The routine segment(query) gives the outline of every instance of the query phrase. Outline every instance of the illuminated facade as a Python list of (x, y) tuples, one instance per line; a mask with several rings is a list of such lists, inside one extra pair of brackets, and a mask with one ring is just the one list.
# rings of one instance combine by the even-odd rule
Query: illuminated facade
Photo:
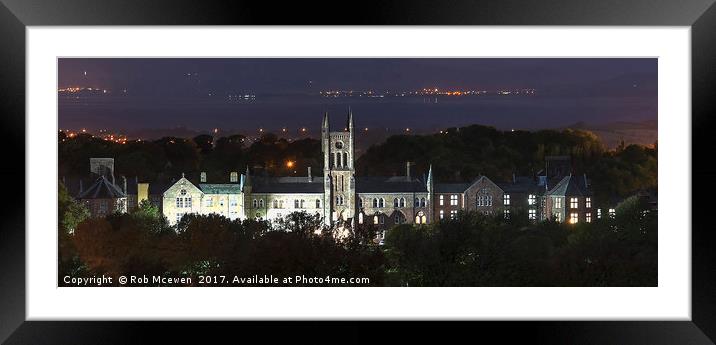
[(349, 110), (346, 123), (336, 131), (331, 130), (328, 113), (324, 115), (321, 130), (321, 142), (324, 160), (322, 176), (313, 176), (310, 167), (305, 177), (272, 177), (253, 175), (248, 167), (244, 173), (232, 172), (228, 183), (206, 183), (206, 173), (201, 173), (199, 181), (193, 182), (184, 176), (164, 191), (161, 202), (163, 213), (171, 224), (176, 224), (186, 213), (217, 214), (232, 219), (254, 219), (277, 220), (297, 210), (319, 215), (326, 225), (350, 226), (358, 224), (372, 224), (384, 230), (398, 224), (426, 224), (438, 220), (457, 217), (460, 211), (474, 211), (489, 215), (502, 215), (508, 219), (518, 214), (534, 221), (549, 219), (570, 223), (589, 222), (596, 218), (592, 211), (592, 199), (588, 189), (586, 176), (579, 179), (564, 175), (571, 171), (569, 156), (546, 157), (546, 167), (542, 174), (534, 177), (514, 176), (510, 182), (497, 183), (484, 176), (479, 176), (470, 183), (434, 184), (432, 166), (422, 180), (411, 175), (409, 161), (404, 176), (381, 177), (355, 175), (355, 128), (352, 114)]
[(406, 176), (378, 177), (355, 177), (355, 130), (352, 113), (349, 112), (346, 125), (337, 131), (331, 131), (328, 114), (324, 115), (321, 131), (322, 150), (324, 157), (323, 176), (313, 176), (309, 167), (306, 177), (270, 177), (253, 175), (249, 169), (239, 176), (234, 171), (229, 183), (217, 184), (207, 184), (203, 173), (196, 184), (183, 176), (163, 193), (162, 211), (171, 224), (176, 224), (183, 215), (191, 213), (204, 214), (218, 214), (231, 219), (244, 219), (248, 218), (274, 220), (293, 212), (300, 211), (320, 215), (326, 225), (342, 225), (373, 224), (380, 228), (387, 228), (397, 224), (426, 224), (432, 221), (432, 172), (423, 180), (410, 176), (410, 163), (406, 164)]

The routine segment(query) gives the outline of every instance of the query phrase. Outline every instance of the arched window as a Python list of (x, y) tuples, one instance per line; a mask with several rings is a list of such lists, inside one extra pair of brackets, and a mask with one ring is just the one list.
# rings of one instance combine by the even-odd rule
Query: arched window
[(264, 206), (264, 201), (265, 200), (261, 199), (259, 201), (259, 208), (263, 208)]
[(278, 202), (278, 200), (273, 200), (272, 204), (274, 205), (271, 207), (276, 208), (278, 208), (279, 207)]
[(405, 207), (406, 205), (406, 200), (405, 198), (401, 198), (400, 201), (400, 207)]
[(321, 207), (321, 204), (320, 199), (316, 199), (315, 204), (316, 206), (314, 207), (319, 208)]
[(396, 198), (394, 200), (394, 207), (397, 207), (395, 208), (399, 207), (399, 200), (400, 199)]
[(294, 201), (294, 208), (298, 209), (299, 207), (299, 201), (300, 200), (296, 199)]
[(426, 198), (421, 198), (420, 201), (420, 207), (427, 207), (427, 205)]
[(415, 219), (415, 223), (418, 224), (426, 224), (426, 217), (424, 212), (423, 211), (419, 211), (416, 216)]
[(257, 199), (253, 199), (252, 204), (253, 208), (258, 208), (258, 201)]
[(379, 206), (380, 208), (384, 208), (385, 206), (385, 200), (382, 198), (380, 198), (379, 201)]
[(378, 208), (378, 206), (379, 202), (377, 198), (373, 198), (372, 202), (373, 206), (373, 208)]
[(344, 166), (347, 167), (349, 167), (348, 160), (348, 154), (344, 152), (343, 155)]
[(420, 199), (416, 197), (415, 199), (414, 206), (416, 207), (420, 207), (421, 203), (420, 205)]
[(400, 212), (396, 212), (394, 216), (394, 220), (395, 224), (404, 224), (405, 222), (405, 216)]
[(300, 202), (300, 208), (304, 208), (304, 204), (305, 200), (301, 199)]
[(362, 198), (358, 198), (358, 206), (359, 208), (363, 208), (363, 200)]

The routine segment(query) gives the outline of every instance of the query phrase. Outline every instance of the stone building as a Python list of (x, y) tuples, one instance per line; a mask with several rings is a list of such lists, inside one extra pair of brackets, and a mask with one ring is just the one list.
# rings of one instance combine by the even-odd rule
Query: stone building
[[(332, 131), (327, 112), (323, 118), (321, 129), (321, 143), (324, 160), (322, 176), (313, 176), (310, 166), (304, 177), (272, 177), (255, 175), (247, 168), (244, 173), (230, 172), (229, 183), (206, 183), (206, 173), (201, 173), (198, 181), (192, 181), (183, 176), (162, 192), (160, 208), (171, 224), (176, 224), (186, 213), (219, 214), (231, 219), (256, 219), (275, 220), (295, 211), (303, 211), (320, 216), (326, 225), (350, 226), (358, 224), (371, 224), (383, 230), (398, 224), (426, 224), (437, 220), (457, 217), (460, 210), (479, 212), (490, 215), (501, 215), (508, 219), (517, 213), (534, 221), (549, 219), (574, 222), (592, 220), (591, 197), (585, 177), (581, 180), (571, 177), (571, 163), (568, 156), (548, 156), (545, 160), (545, 169), (534, 177), (514, 176), (510, 182), (495, 182), (486, 176), (479, 176), (470, 183), (434, 183), (432, 166), (424, 179), (412, 177), (409, 161), (404, 176), (355, 176), (355, 129), (350, 110), (345, 124)], [(137, 184), (138, 204), (141, 184)]]
[(554, 219), (559, 222), (567, 222), (571, 224), (575, 224), (579, 222), (592, 222), (594, 218), (592, 196), (588, 188), (588, 182), (585, 174), (581, 177), (569, 175), (565, 177), (560, 181), (550, 190), (545, 195), (545, 207), (544, 212), (546, 218)]
[(127, 212), (127, 201), (126, 192), (122, 190), (117, 186), (111, 182), (103, 175), (100, 175), (90, 187), (82, 191), (78, 194), (77, 199), (88, 207), (91, 217), (103, 217), (115, 212)]
[[(230, 184), (193, 183), (183, 176), (163, 193), (162, 211), (172, 225), (179, 221), (183, 215), (190, 213), (206, 214), (217, 213), (232, 219), (244, 219), (248, 218), (274, 220), (296, 211), (320, 215), (326, 225), (374, 224), (382, 230), (397, 224), (410, 223), (426, 224), (432, 221), (432, 171), (424, 181), (410, 175), (410, 163), (406, 165), (406, 176), (378, 177), (355, 177), (355, 131), (352, 113), (349, 112), (345, 126), (340, 126), (337, 131), (331, 130), (328, 113), (324, 115), (321, 130), (322, 151), (324, 156), (323, 176), (313, 176), (309, 167), (306, 177), (272, 177), (253, 175), (247, 167), (244, 174), (231, 173)], [(202, 173), (200, 181), (204, 183), (206, 174)]]

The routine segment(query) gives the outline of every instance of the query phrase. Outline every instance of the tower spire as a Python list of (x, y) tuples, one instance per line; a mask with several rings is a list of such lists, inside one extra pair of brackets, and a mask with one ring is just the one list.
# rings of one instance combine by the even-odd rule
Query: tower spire
[(250, 171), (248, 166), (247, 164), (245, 175), (244, 185), (250, 186), (251, 184)]
[(352, 111), (351, 107), (349, 105), (348, 107), (348, 113), (347, 126), (348, 130), (352, 132), (352, 130), (354, 126)]
[(322, 122), (322, 127), (324, 130), (328, 130), (329, 128), (329, 121), (328, 114), (327, 110), (324, 114), (323, 123)]

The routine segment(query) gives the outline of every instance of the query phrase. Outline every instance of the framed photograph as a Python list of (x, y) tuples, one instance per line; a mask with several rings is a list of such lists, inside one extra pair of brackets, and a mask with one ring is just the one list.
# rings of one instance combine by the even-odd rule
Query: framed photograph
[[(707, 162), (715, 75), (716, 8), (710, 2), (627, 2), (610, 7), (587, 2), (539, 3), (458, 1), (447, 5), (409, 2), (356, 7), (339, 23), (316, 15), (317, 4), (285, 7), (291, 17), (274, 16), (275, 9), (243, 2), (231, 4), (81, 2), (4, 2), (1, 8), (3, 112), (8, 198), (2, 229), (2, 337), (9, 343), (124, 343), (184, 340), (217, 341), (223, 332), (261, 332), (273, 340), (308, 340), (324, 330), (351, 342), (370, 341), (368, 334), (391, 340), (442, 338), (439, 334), (491, 333), (510, 340), (558, 343), (712, 343), (716, 336), (716, 259), (711, 248), (714, 238), (706, 219), (714, 172)], [(455, 321), (436, 325), (393, 321)]]

